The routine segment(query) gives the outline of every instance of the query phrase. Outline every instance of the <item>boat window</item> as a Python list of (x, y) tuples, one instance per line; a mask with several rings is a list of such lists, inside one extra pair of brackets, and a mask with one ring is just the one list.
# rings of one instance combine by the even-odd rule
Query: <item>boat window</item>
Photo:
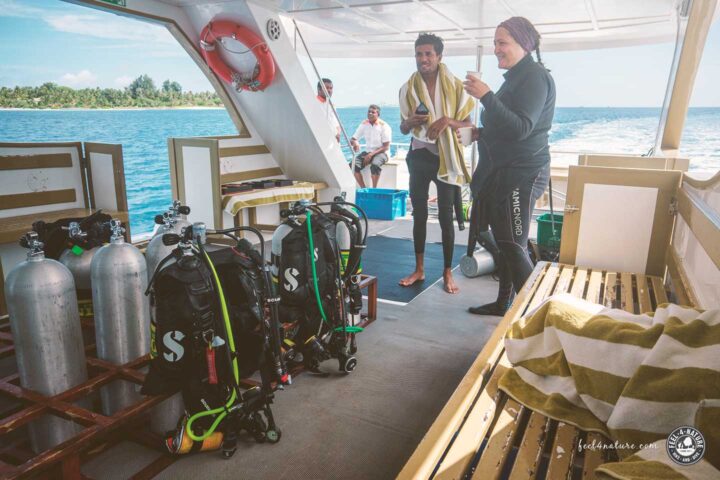
[(720, 23), (716, 20), (710, 28), (696, 77), (692, 95), (680, 145), (680, 156), (691, 159), (689, 171), (696, 178), (709, 178), (720, 170), (720, 138), (717, 133), (720, 129), (720, 89), (716, 86), (720, 77)]
[[(153, 216), (167, 209), (172, 202), (167, 138), (237, 135), (238, 131), (210, 84), (198, 67), (173, 37), (164, 27), (64, 2), (46, 2), (46, 7), (37, 8), (33, 2), (13, 1), (9, 12), (0, 12), (0, 56), (3, 66), (0, 76), (0, 142), (52, 142), (67, 141), (117, 143), (122, 145), (132, 233), (136, 236), (153, 231)], [(29, 37), (22, 32), (32, 29), (35, 34)]]
[(550, 138), (553, 166), (577, 164), (579, 154), (583, 153), (644, 155), (653, 147), (658, 126), (674, 49), (673, 41), (659, 44), (588, 50), (549, 52), (543, 55), (544, 64), (551, 69), (557, 91), (557, 107)]

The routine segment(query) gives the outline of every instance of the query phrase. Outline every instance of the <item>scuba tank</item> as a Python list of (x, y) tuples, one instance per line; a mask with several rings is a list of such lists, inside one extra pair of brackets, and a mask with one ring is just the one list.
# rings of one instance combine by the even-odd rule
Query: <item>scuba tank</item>
[[(339, 363), (339, 370), (346, 373), (353, 371), (357, 363), (355, 335), (363, 329), (354, 325), (354, 317), (359, 315), (362, 305), (358, 271), (367, 229), (367, 218), (363, 229), (359, 216), (364, 214), (360, 208), (344, 201), (343, 197), (336, 197), (333, 202), (314, 204), (304, 201), (297, 202), (288, 210), (282, 210), (281, 216), (287, 219), (275, 231), (272, 241), (272, 256), (274, 280), (280, 294), (281, 316), (284, 320), (283, 329), (283, 346), (285, 357), (289, 362), (303, 363), (307, 370), (318, 372), (319, 362), (335, 357)], [(338, 232), (343, 246), (347, 248), (347, 262), (342, 261)], [(320, 206), (330, 206), (330, 212), (321, 211)]]
[(159, 262), (170, 254), (174, 247), (170, 246), (165, 246), (162, 241), (162, 236), (166, 233), (173, 233), (180, 234), (183, 228), (185, 228), (191, 224), (183, 217), (190, 213), (190, 207), (181, 205), (179, 201), (175, 200), (170, 208), (162, 214), (156, 215), (154, 220), (157, 228), (156, 228), (152, 238), (147, 247), (145, 253), (148, 269), (148, 281), (152, 276), (156, 267)]
[(90, 264), (97, 249), (110, 240), (110, 233), (107, 226), (112, 217), (99, 210), (86, 217), (79, 217), (65, 218), (49, 223), (40, 220), (33, 223), (33, 230), (38, 233), (38, 240), (44, 243), (44, 251), (47, 258), (58, 260), (69, 268), (74, 277), (78, 301), (78, 307), (81, 318), (92, 318), (93, 314), (91, 296)]
[(60, 256), (58, 260), (70, 270), (73, 275), (79, 300), (91, 299), (91, 266), (92, 258), (98, 250), (100, 246), (95, 246), (88, 249), (83, 248), (88, 233), (83, 232), (78, 222), (70, 222), (67, 227), (62, 227), (62, 229), (67, 231), (69, 247)]
[[(30, 232), (20, 239), (20, 245), (29, 249), (27, 260), (19, 264), (9, 273), (5, 283), (5, 293), (21, 386), (47, 396), (53, 396), (87, 381), (87, 372), (82, 334), (76, 299), (74, 280), (69, 270), (59, 262), (45, 257), (36, 232)], [(81, 430), (78, 425), (54, 415), (46, 415), (29, 424), (31, 444), (34, 451), (39, 453), (68, 439)]]
[[(93, 258), (91, 267), (92, 292), (95, 320), (95, 330), (98, 358), (120, 365), (130, 362), (148, 353), (149, 349), (149, 337), (150, 315), (148, 298), (144, 294), (148, 284), (145, 259), (140, 251), (132, 245), (125, 242), (123, 236), (124, 231), (119, 220), (111, 220), (112, 237), (109, 244), (100, 248)], [(130, 382), (115, 382), (100, 389), (104, 415), (109, 415), (136, 402), (140, 398), (136, 385)]]
[[(172, 252), (175, 246), (165, 246), (162, 240), (163, 235), (167, 233), (181, 234), (183, 229), (191, 225), (184, 217), (190, 213), (190, 207), (182, 205), (180, 201), (174, 200), (171, 207), (162, 214), (156, 215), (154, 220), (156, 227), (154, 234), (145, 251), (145, 256), (147, 263), (148, 282), (152, 277), (158, 264)], [(184, 413), (184, 405), (181, 393), (177, 393), (151, 409), (151, 430), (156, 433), (161, 434), (176, 428), (178, 420)], [(154, 308), (151, 304), (151, 315), (155, 315)]]
[[(141, 392), (148, 395), (167, 394), (181, 390), (187, 413), (180, 421), (178, 429), (166, 437), (165, 445), (171, 453), (177, 454), (210, 449), (221, 444), (224, 458), (229, 458), (235, 452), (238, 432), (246, 429), (258, 441), (276, 442), (281, 438), (270, 409), (274, 391), (265, 369), (261, 368), (262, 386), (243, 391), (240, 387), (240, 374), (253, 374), (265, 357), (263, 348), (270, 344), (269, 337), (280, 328), (265, 325), (265, 310), (273, 310), (258, 298), (256, 283), (258, 276), (257, 260), (241, 251), (227, 249), (209, 254), (205, 249), (206, 226), (202, 223), (196, 223), (184, 230), (182, 234), (164, 233), (161, 238), (166, 246), (178, 246), (158, 264), (147, 290), (155, 307), (152, 328), (151, 364)], [(230, 236), (230, 232), (241, 230), (257, 231), (247, 226), (224, 231), (213, 232)], [(250, 337), (247, 342), (243, 339), (248, 333)], [(252, 351), (238, 350), (238, 346)], [(259, 263), (264, 264), (260, 255)]]
[[(478, 199), (474, 198), (470, 211), (470, 227), (466, 254), (460, 259), (460, 270), (466, 277), (472, 278), (494, 272), (498, 263), (499, 249), (495, 243), (491, 233), (487, 230), (487, 225), (481, 225), (481, 218), (482, 214)], [(476, 245), (478, 243), (482, 246), (476, 252)]]

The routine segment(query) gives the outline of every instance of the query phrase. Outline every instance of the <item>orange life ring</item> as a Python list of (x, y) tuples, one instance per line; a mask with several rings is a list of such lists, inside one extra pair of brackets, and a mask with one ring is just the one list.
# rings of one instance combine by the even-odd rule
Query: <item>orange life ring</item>
[[(229, 21), (220, 20), (208, 23), (203, 29), (200, 36), (201, 53), (209, 67), (220, 77), (225, 81), (231, 84), (238, 90), (261, 91), (268, 87), (275, 75), (275, 64), (266, 42), (256, 34), (246, 28)], [(237, 72), (232, 70), (220, 57), (218, 49), (218, 42), (224, 37), (229, 37), (243, 44), (256, 57), (257, 65), (251, 79), (244, 78)]]

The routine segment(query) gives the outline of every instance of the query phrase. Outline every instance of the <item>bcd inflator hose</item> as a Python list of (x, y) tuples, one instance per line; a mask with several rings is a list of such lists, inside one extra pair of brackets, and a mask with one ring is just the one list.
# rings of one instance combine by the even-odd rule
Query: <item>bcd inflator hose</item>
[(337, 327), (333, 330), (337, 332), (355, 333), (359, 333), (364, 331), (364, 327), (354, 326), (340, 326), (342, 327)]
[[(237, 389), (233, 388), (232, 393), (224, 406), (213, 409), (200, 412), (193, 415), (188, 419), (187, 426), (187, 432), (189, 437), (196, 442), (200, 442), (204, 440), (214, 433), (218, 426), (227, 415), (236, 402), (238, 396)], [(239, 371), (232, 328), (224, 295), (217, 272), (209, 256), (205, 250), (201, 248), (201, 252), (204, 256), (206, 262), (212, 273), (214, 281), (216, 285), (221, 307), (223, 319), (225, 324), (228, 344), (232, 355), (232, 367), (236, 385), (239, 383)], [(202, 435), (196, 436), (191, 426), (193, 422), (203, 417), (217, 415), (217, 417), (208, 429)]]
[(327, 319), (322, 304), (319, 292), (319, 287), (317, 274), (316, 270), (314, 246), (312, 230), (311, 217), (312, 214), (310, 210), (307, 210), (306, 215), (306, 222), (308, 233), (309, 249), (309, 253), (313, 279), (316, 301), (323, 321), (327, 323)]

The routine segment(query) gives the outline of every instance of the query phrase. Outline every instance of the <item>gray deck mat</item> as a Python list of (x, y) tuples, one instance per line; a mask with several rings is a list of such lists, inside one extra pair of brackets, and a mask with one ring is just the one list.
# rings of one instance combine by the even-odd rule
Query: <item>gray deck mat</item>
[[(243, 434), (237, 452), (231, 460), (223, 460), (218, 452), (198, 454), (181, 459), (160, 474), (157, 478), (165, 479), (186, 478), (291, 479), (390, 479), (397, 475), (499, 322), (499, 317), (481, 317), (465, 313), (468, 306), (490, 301), (495, 298), (497, 283), (487, 277), (467, 279), (456, 270), (456, 280), (461, 290), (457, 295), (447, 295), (438, 282), (404, 307), (380, 303), (378, 320), (358, 337), (358, 369), (348, 376), (337, 373), (337, 361), (324, 362), (320, 368), (333, 374), (328, 378), (319, 378), (305, 373), (296, 378), (294, 384), (278, 394), (273, 410), (283, 434), (277, 445), (257, 444)], [(147, 464), (149, 451), (139, 456), (138, 447), (122, 444), (84, 466), (83, 473), (91, 477), (104, 479), (127, 478)], [(403, 237), (408, 227), (404, 223), (382, 234)], [(370, 232), (377, 233), (385, 228), (383, 222), (374, 222)]]

